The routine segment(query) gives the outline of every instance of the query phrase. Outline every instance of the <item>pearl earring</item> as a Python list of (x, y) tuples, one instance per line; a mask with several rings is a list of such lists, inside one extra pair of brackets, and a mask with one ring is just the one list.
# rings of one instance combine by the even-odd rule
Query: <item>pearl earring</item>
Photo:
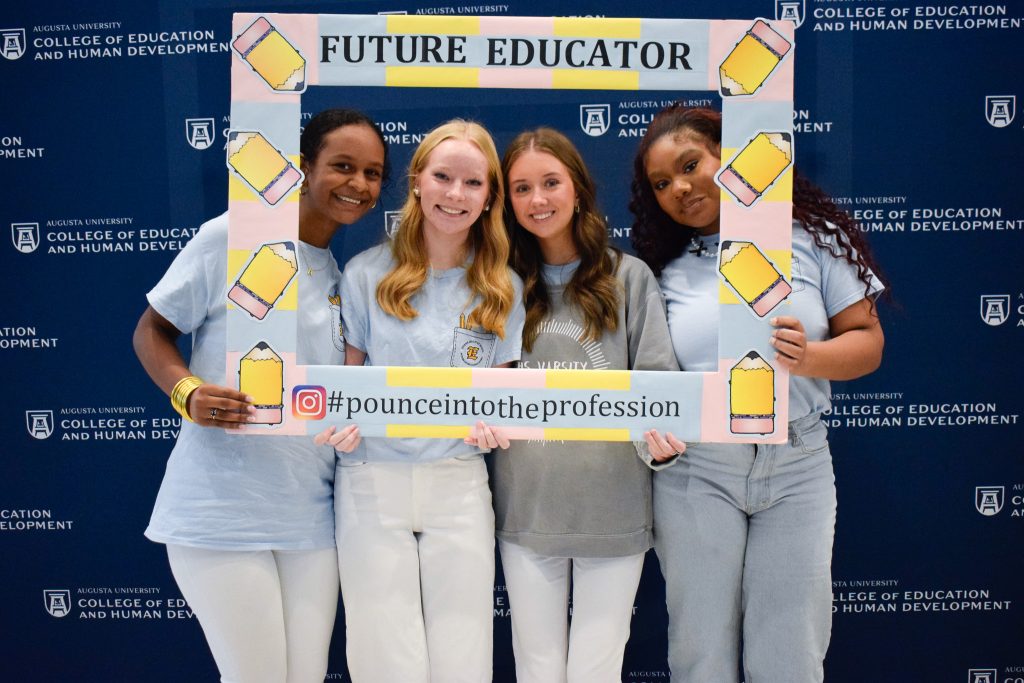
[(418, 187), (414, 187), (413, 189), (413, 193), (417, 198), (420, 197), (420, 191)]

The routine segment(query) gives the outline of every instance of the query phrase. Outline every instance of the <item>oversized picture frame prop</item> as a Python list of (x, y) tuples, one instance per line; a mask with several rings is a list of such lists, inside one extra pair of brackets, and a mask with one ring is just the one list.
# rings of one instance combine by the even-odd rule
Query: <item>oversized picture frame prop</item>
[[(328, 425), (359, 424), (363, 436), (462, 438), (479, 418), (517, 439), (640, 440), (647, 429), (670, 431), (688, 442), (783, 442), (787, 437), (788, 373), (774, 362), (769, 318), (785, 312), (791, 287), (793, 24), (789, 22), (516, 17), (260, 14), (234, 14), (230, 130), (228, 134), (229, 201), (227, 369), (257, 404), (257, 423), (244, 431), (272, 435), (316, 434)], [(717, 373), (473, 368), (471, 352), (461, 368), (305, 366), (296, 363), (297, 261), (301, 96), (309, 85), (338, 87), (567, 89), (711, 91), (722, 100), (721, 226), (718, 369)], [(600, 126), (602, 111), (580, 109)]]

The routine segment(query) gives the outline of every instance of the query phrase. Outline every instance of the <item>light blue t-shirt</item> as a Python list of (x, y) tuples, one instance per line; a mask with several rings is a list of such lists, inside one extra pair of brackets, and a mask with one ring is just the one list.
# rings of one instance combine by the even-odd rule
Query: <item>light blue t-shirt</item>
[[(222, 429), (203, 427), (184, 421), (169, 460), (146, 535), (155, 542), (230, 550), (302, 550), (334, 547), (333, 483), (336, 459), (331, 446), (315, 446), (309, 436), (260, 436), (229, 434)], [(205, 223), (172, 263), (165, 275), (147, 295), (150, 305), (180, 331), (194, 336), (190, 371), (210, 383), (237, 387), (237, 381), (226, 381), (227, 213)], [(299, 242), (298, 263), (299, 306), (297, 362), (322, 365), (343, 363), (344, 342), (339, 333), (340, 311), (327, 297), (338, 293), (340, 272), (330, 251)], [(230, 315), (248, 315), (238, 309)]]
[[(670, 333), (680, 366), (687, 371), (714, 372), (718, 365), (718, 264), (719, 234), (703, 238), (704, 250), (699, 255), (688, 250), (664, 267), (659, 281), (666, 300)], [(795, 317), (802, 322), (808, 342), (829, 339), (828, 319), (865, 297), (865, 287), (852, 264), (815, 244), (814, 238), (795, 220), (792, 231), (792, 291), (787, 302), (771, 313)], [(791, 375), (789, 393), (789, 421), (826, 411), (830, 408), (830, 383), (825, 379)], [(885, 287), (873, 274), (869, 294), (876, 297)], [(838, 251), (834, 237), (825, 240)]]
[[(343, 319), (346, 343), (367, 353), (366, 364), (376, 366), (463, 367), (491, 367), (519, 360), (525, 314), (522, 302), (522, 284), (517, 275), (509, 270), (515, 289), (514, 304), (505, 323), (504, 338), (478, 328), (468, 329), (466, 320), (481, 299), (472, 295), (466, 283), (466, 267), (429, 272), (426, 281), (409, 302), (419, 314), (410, 321), (401, 321), (383, 311), (376, 303), (376, 287), (394, 265), (389, 244), (383, 244), (366, 250), (348, 262), (342, 280)], [(339, 454), (344, 462), (376, 461), (424, 462), (483, 453), (481, 449), (467, 445), (457, 439), (399, 439), (365, 438), (359, 447), (350, 454)]]

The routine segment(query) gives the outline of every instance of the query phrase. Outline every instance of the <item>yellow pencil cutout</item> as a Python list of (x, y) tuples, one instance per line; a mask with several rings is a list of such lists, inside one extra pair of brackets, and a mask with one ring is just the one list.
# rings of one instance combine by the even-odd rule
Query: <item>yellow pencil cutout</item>
[(233, 41), (232, 46), (241, 58), (276, 91), (287, 92), (301, 92), (305, 90), (306, 84), (305, 72), (306, 61), (294, 46), (287, 41), (276, 28), (265, 17), (260, 17)]
[(722, 63), (720, 67), (721, 96), (741, 96), (754, 94), (773, 72), (792, 47), (791, 43), (763, 20), (758, 19), (744, 35)]
[(258, 320), (262, 320), (280, 297), (297, 272), (297, 261), (294, 244), (290, 241), (262, 245), (243, 270), (228, 294), (228, 298)]
[(266, 342), (260, 342), (241, 358), (239, 369), (239, 391), (253, 397), (253, 404), (256, 411), (252, 421), (257, 424), (281, 424), (283, 417), (283, 361), (270, 347)]
[(777, 132), (762, 132), (753, 138), (718, 175), (718, 182), (745, 206), (750, 207), (767, 191), (790, 166), (793, 158), (791, 133)]
[(760, 250), (757, 246), (750, 242), (725, 240), (721, 243), (719, 270), (725, 280), (742, 300), (749, 305), (756, 315), (763, 317), (791, 293), (792, 288), (782, 275)]
[(775, 404), (774, 369), (755, 351), (751, 351), (730, 370), (729, 384), (730, 416), (730, 431), (735, 434), (766, 434), (774, 432)]
[(302, 175), (281, 152), (272, 146), (261, 133), (253, 131), (233, 131), (228, 134), (228, 165), (270, 205), (274, 205), (301, 181)]

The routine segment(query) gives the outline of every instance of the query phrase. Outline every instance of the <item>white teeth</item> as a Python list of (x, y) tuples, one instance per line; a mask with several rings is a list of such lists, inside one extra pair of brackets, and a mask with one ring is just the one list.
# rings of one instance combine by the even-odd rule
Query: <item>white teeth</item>
[(554, 214), (554, 211), (548, 211), (548, 212), (537, 214), (535, 214), (532, 216), (534, 220), (544, 220), (550, 217)]
[(362, 204), (362, 200), (351, 198), (339, 195), (333, 195), (338, 199), (347, 203), (358, 205)]
[(449, 208), (442, 206), (437, 206), (441, 211), (449, 215), (460, 215), (465, 212), (460, 209), (455, 209)]

